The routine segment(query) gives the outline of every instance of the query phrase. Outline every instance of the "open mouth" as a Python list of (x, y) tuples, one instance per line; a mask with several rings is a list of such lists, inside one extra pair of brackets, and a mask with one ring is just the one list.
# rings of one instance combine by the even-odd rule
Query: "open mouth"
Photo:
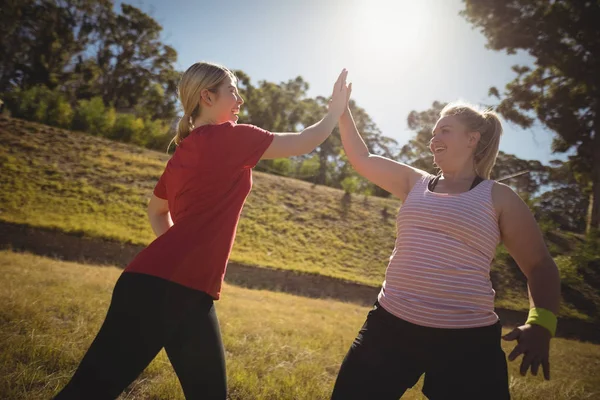
[(234, 109), (232, 109), (232, 112), (234, 115), (238, 115), (240, 111), (240, 109), (238, 108)]
[(441, 146), (439, 147), (434, 148), (434, 154), (439, 154), (444, 152), (445, 150), (446, 152), (446, 147)]

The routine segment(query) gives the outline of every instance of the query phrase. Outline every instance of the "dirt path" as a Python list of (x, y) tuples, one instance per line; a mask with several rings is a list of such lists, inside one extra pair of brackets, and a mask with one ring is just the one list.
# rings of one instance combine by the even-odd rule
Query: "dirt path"
[[(124, 268), (144, 246), (127, 244), (115, 241), (72, 235), (59, 231), (37, 228), (24, 225), (0, 222), (0, 248), (18, 251), (25, 251), (40, 255), (52, 257), (68, 261), (100, 265), (109, 265)], [(273, 290), (313, 298), (328, 298), (370, 306), (375, 300), (380, 288), (319, 275), (251, 266), (230, 262), (225, 279), (228, 283), (248, 288)], [(600, 343), (600, 326), (575, 319), (561, 318), (556, 336)], [(497, 308), (496, 311), (504, 326), (514, 326), (525, 321), (527, 313), (506, 309)]]

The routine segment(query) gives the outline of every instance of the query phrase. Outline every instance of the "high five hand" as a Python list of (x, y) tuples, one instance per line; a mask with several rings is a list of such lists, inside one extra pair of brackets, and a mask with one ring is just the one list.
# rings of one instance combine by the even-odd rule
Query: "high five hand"
[(332, 95), (331, 99), (329, 103), (329, 112), (337, 119), (343, 114), (347, 107), (349, 95), (349, 89), (346, 80), (348, 73), (347, 69), (343, 69), (338, 78), (334, 86)]

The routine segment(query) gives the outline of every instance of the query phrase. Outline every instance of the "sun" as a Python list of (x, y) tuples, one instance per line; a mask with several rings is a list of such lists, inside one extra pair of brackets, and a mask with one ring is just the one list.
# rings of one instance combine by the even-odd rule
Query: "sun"
[(432, 28), (432, 21), (428, 17), (428, 2), (422, 1), (396, 0), (373, 0), (361, 2), (356, 5), (354, 12), (353, 36), (358, 50), (373, 61), (377, 60), (384, 62), (399, 61), (404, 57), (413, 56), (423, 51), (427, 51), (431, 48)]

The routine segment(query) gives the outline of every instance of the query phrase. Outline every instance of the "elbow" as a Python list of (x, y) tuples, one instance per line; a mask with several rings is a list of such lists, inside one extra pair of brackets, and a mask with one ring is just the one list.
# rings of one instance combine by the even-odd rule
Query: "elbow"
[(352, 154), (354, 155), (347, 154), (348, 159), (353, 168), (360, 174), (364, 176), (367, 167), (368, 161), (371, 155), (368, 151), (361, 154)]
[(168, 210), (164, 211), (165, 210), (157, 210), (151, 207), (148, 207), (146, 214), (147, 214), (149, 220), (152, 221), (158, 218), (162, 218), (170, 212)]
[(540, 280), (547, 281), (555, 281), (557, 286), (560, 288), (560, 274), (558, 268), (556, 264), (549, 254), (529, 269), (526, 275), (528, 281), (536, 281)]

